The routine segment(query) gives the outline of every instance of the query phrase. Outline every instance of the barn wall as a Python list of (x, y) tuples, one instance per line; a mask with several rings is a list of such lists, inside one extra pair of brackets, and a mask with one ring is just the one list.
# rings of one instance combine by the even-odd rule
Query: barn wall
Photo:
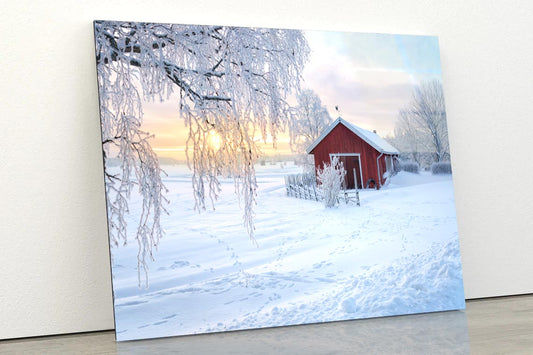
[[(339, 124), (317, 145), (313, 151), (316, 169), (323, 168), (324, 162), (330, 162), (329, 154), (342, 153), (358, 153), (362, 156), (360, 157), (363, 180), (363, 187), (371, 177), (377, 182), (378, 173), (377, 172), (377, 158), (380, 154), (375, 149), (343, 125)], [(386, 163), (381, 161), (382, 157), (380, 160), (380, 168), (382, 172)]]

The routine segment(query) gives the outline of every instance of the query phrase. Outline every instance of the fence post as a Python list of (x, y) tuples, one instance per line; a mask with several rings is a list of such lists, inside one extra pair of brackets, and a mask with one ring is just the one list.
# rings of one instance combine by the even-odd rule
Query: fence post
[(302, 191), (300, 181), (297, 174), (296, 179), (297, 183), (296, 183), (298, 187), (298, 198), (302, 199)]
[(293, 180), (293, 176), (289, 176), (289, 180), (290, 192), (290, 196), (293, 197), (294, 197), (294, 193)]
[(306, 176), (304, 175), (302, 175), (302, 184), (305, 190), (305, 197), (306, 201), (308, 199), (310, 200), (311, 198), (308, 184), (307, 183)]

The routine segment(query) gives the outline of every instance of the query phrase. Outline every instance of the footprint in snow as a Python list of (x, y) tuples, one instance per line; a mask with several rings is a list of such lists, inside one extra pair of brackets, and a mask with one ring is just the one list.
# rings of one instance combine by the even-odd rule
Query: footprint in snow
[(184, 268), (182, 267), (190, 266), (190, 263), (188, 261), (184, 261), (178, 260), (179, 261), (175, 261), (170, 267), (171, 269)]
[(132, 302), (128, 302), (121, 304), (115, 305), (115, 307), (122, 307), (129, 306), (133, 306), (149, 302), (147, 301), (130, 301)]
[(324, 267), (325, 261), (322, 261), (322, 262), (314, 264), (313, 267), (315, 269), (321, 268), (323, 265)]

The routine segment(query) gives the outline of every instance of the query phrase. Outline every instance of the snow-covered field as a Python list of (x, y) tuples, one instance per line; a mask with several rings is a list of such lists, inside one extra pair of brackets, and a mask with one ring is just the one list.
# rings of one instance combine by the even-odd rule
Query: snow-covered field
[[(242, 222), (242, 213), (231, 180), (223, 181), (223, 191), (215, 210), (199, 214), (193, 210), (190, 175), (185, 167), (164, 167), (169, 175), (165, 180), (171, 202), (169, 207), (170, 215), (163, 218), (166, 234), (156, 255), (156, 261), (150, 264), (149, 288), (138, 288), (137, 269), (137, 243), (132, 240), (128, 246), (113, 248), (113, 281), (117, 340), (123, 340), (319, 322), (465, 308), (453, 192), (451, 176), (418, 175), (402, 172), (392, 178), (388, 186), (378, 191), (361, 191), (361, 206), (344, 205), (328, 210), (319, 202), (286, 197), (283, 176), (300, 170), (290, 164), (257, 167), (259, 190), (255, 219), (257, 244), (250, 241)], [(141, 205), (134, 200), (131, 204), (132, 212)]]

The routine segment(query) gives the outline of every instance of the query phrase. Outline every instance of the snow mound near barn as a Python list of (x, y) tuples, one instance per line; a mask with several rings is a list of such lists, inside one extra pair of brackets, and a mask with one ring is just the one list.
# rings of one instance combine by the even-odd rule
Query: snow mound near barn
[(451, 180), (453, 176), (449, 175), (433, 175), (429, 172), (423, 171), (419, 173), (414, 173), (403, 171), (401, 171), (389, 178), (387, 185), (388, 188), (399, 188), (408, 186), (412, 186), (443, 181)]

